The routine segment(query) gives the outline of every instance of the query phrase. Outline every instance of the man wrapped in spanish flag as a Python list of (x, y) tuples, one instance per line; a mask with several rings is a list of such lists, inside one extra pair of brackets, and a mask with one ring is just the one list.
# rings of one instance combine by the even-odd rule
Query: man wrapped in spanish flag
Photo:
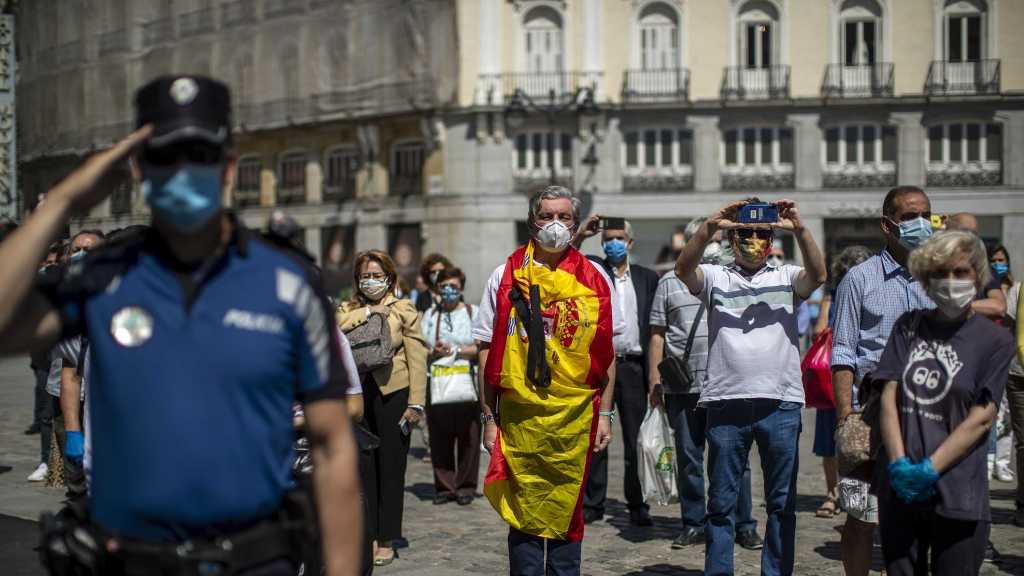
[(566, 187), (548, 186), (531, 197), (528, 221), (533, 238), (493, 272), (486, 287), (472, 334), (480, 344), (483, 373), (481, 392), (484, 426), (484, 447), (492, 454), (483, 492), (501, 517), (509, 524), (510, 573), (515, 576), (579, 575), (584, 522), (581, 506), (592, 454), (606, 448), (611, 439), (614, 372), (613, 334), (624, 329), (612, 285), (605, 272), (569, 244), (579, 221), (579, 201)]

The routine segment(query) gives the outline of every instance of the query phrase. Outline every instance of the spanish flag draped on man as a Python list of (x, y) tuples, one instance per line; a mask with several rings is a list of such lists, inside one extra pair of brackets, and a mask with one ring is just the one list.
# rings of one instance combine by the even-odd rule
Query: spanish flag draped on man
[(612, 286), (605, 273), (569, 244), (578, 219), (579, 201), (565, 188), (550, 185), (531, 198), (530, 223), (534, 237), (492, 274), (481, 304), (481, 313), (473, 332), (486, 350), (484, 381), (485, 446), (492, 453), (483, 491), (494, 508), (510, 526), (509, 544), (512, 575), (545, 574), (545, 543), (549, 573), (578, 574), (583, 525), (582, 500), (592, 453), (605, 448), (610, 440), (614, 349), (612, 340), (617, 314)]

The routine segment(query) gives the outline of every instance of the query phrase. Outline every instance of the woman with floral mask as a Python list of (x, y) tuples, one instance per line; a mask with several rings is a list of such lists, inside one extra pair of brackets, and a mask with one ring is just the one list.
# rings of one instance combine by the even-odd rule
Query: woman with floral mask
[(937, 309), (911, 311), (897, 321), (872, 379), (881, 387), (881, 430), (885, 449), (879, 454), (875, 485), (878, 495), (883, 552), (888, 574), (896, 576), (904, 574), (979, 574), (991, 525), (986, 467), (987, 439), (1003, 394), (1014, 344), (1007, 331), (974, 311), (971, 304), (979, 290), (988, 283), (991, 274), (984, 246), (977, 236), (960, 230), (939, 233), (911, 253), (908, 262), (911, 274), (924, 286)]
[[(464, 506), (471, 503), (477, 488), (480, 448), (480, 411), (478, 399), (472, 394), (466, 401), (453, 401), (434, 392), (428, 407), (428, 420), (435, 489), (434, 504), (439, 505), (453, 500)], [(472, 335), (472, 322), (479, 309), (463, 303), (462, 292), (466, 275), (459, 269), (452, 267), (440, 271), (435, 281), (441, 302), (423, 316), (422, 332), (430, 350), (429, 359), (433, 364), (430, 374), (460, 370), (468, 372), (465, 384), (472, 385), (472, 365), (477, 359), (477, 347)], [(437, 382), (432, 382), (432, 391), (438, 391)]]
[(355, 284), (357, 288), (353, 298), (338, 308), (336, 320), (344, 333), (366, 322), (372, 312), (385, 315), (394, 351), (393, 363), (363, 376), (364, 404), (364, 421), (371, 432), (380, 437), (380, 447), (373, 452), (373, 464), (363, 471), (363, 482), (370, 512), (366, 520), (375, 539), (374, 564), (380, 566), (390, 564), (396, 556), (392, 542), (401, 537), (405, 478), (410, 426), (422, 417), (425, 403), (427, 348), (421, 332), (419, 316), (412, 302), (396, 297), (397, 272), (391, 257), (384, 252), (373, 250), (358, 255), (355, 264)]

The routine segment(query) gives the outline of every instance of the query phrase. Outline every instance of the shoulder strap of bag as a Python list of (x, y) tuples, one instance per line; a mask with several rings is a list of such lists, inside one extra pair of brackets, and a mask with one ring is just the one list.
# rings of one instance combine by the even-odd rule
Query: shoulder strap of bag
[(435, 348), (439, 340), (439, 336), (441, 320), (441, 312), (440, 307), (435, 307), (436, 311), (437, 309), (435, 324), (435, 337), (434, 344)]
[(690, 332), (689, 332), (683, 357), (683, 362), (687, 363), (690, 356), (695, 335), (704, 312), (705, 308), (703, 301), (702, 301), (691, 325)]

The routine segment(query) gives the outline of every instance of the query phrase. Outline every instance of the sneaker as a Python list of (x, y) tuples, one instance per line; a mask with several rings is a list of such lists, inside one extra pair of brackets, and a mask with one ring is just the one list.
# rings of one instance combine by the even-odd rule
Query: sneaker
[(1014, 474), (1008, 465), (1002, 462), (998, 462), (995, 467), (994, 478), (999, 481), (1006, 483), (1012, 483), (1014, 480)]
[(738, 532), (735, 538), (735, 542), (743, 548), (750, 550), (759, 550), (763, 548), (763, 541), (759, 535), (757, 534), (755, 530), (751, 530), (743, 532)]
[(36, 469), (26, 478), (30, 482), (39, 482), (44, 481), (48, 472), (48, 463), (40, 463)]
[(705, 532), (691, 527), (686, 527), (673, 541), (671, 545), (671, 549), (681, 549), (693, 545), (703, 545), (706, 541)]

